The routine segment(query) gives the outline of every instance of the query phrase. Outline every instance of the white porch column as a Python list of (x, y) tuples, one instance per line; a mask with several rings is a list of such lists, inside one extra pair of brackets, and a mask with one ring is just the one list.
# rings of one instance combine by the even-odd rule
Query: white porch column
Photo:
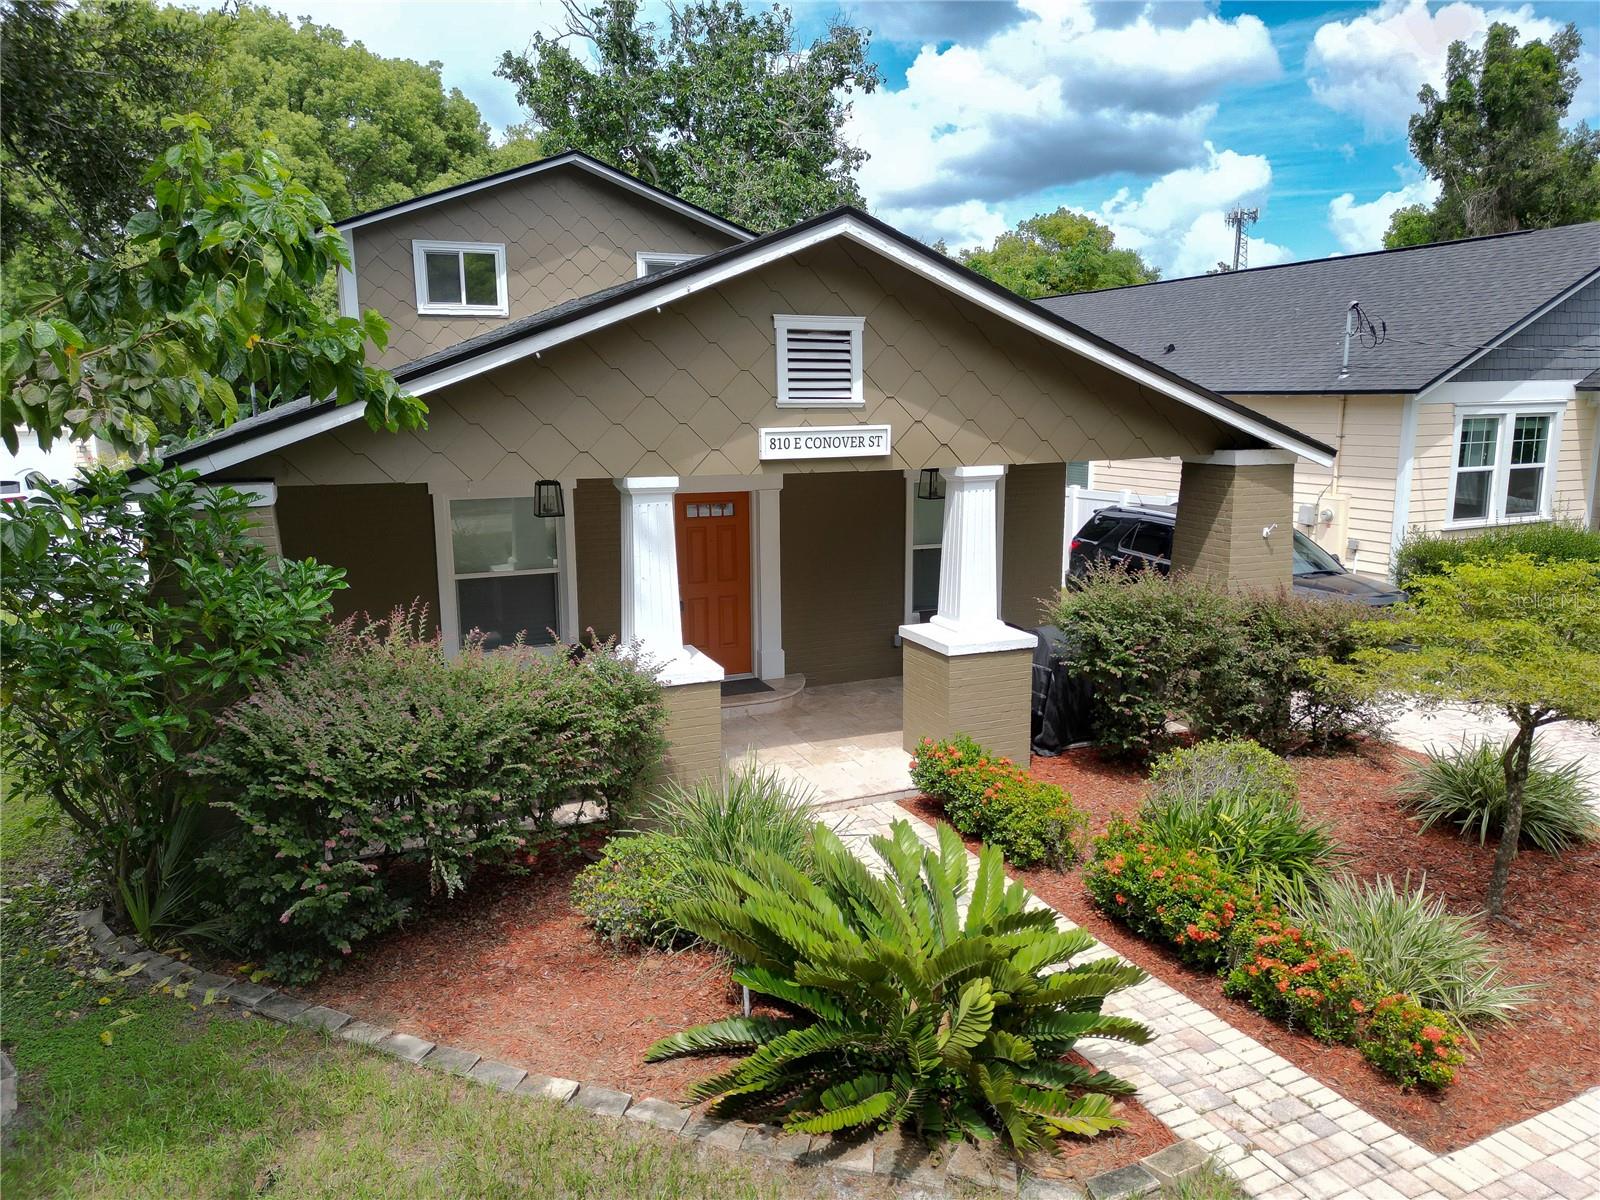
[(1037, 637), (1005, 625), (998, 617), (998, 576), (1001, 533), (998, 490), (1005, 466), (975, 466), (945, 469), (946, 487), (938, 611), (929, 622), (899, 627), (903, 646), (903, 746), (913, 753), (923, 737), (946, 738), (959, 733), (969, 735), (994, 752), (1027, 763), (1030, 733), (1031, 660)]
[(667, 686), (718, 681), (725, 675), (721, 666), (700, 652), (683, 645), (674, 517), (674, 495), (680, 482), (676, 476), (624, 478), (615, 482), (623, 497), (621, 509), (621, 640), (624, 645), (636, 645), (662, 668), (658, 676)]

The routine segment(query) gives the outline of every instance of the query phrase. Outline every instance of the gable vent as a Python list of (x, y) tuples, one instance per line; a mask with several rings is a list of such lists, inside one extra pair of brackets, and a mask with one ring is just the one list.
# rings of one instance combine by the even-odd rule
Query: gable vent
[(775, 315), (778, 373), (778, 406), (812, 408), (864, 406), (862, 379), (862, 337), (864, 317)]

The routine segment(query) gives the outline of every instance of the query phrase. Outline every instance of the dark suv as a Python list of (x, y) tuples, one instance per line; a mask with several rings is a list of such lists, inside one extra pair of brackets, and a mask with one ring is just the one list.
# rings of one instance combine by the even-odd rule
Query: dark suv
[[(1071, 541), (1070, 576), (1081, 577), (1094, 562), (1116, 563), (1130, 570), (1154, 569), (1165, 575), (1169, 571), (1175, 514), (1162, 510), (1115, 507), (1099, 510)], [(1293, 592), (1303, 598), (1344, 600), (1377, 607), (1404, 601), (1404, 592), (1362, 579), (1346, 570), (1340, 561), (1296, 529), (1293, 533)]]

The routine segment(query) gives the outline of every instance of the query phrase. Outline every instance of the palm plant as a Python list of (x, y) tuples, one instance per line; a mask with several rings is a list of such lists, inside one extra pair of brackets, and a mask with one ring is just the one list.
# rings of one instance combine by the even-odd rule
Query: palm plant
[(1112, 1113), (1111, 1095), (1131, 1093), (1132, 1086), (1112, 1075), (1060, 1061), (1080, 1037), (1103, 1037), (1144, 1045), (1152, 1033), (1138, 1021), (1100, 1012), (1105, 996), (1143, 980), (1140, 969), (1110, 958), (1068, 965), (1096, 942), (1082, 930), (1059, 931), (1049, 909), (1027, 907), (1030, 895), (1023, 885), (1005, 880), (1001, 853), (984, 846), (970, 891), (967, 854), (956, 832), (940, 825), (937, 850), (923, 847), (906, 821), (871, 842), (886, 871), (877, 876), (824, 826), (812, 831), (810, 878), (774, 853), (757, 856), (744, 870), (706, 863), (707, 894), (679, 905), (674, 919), (741, 962), (733, 977), (792, 1015), (737, 1017), (695, 1027), (657, 1042), (647, 1053), (648, 1062), (701, 1053), (747, 1052), (736, 1065), (696, 1082), (689, 1094), (724, 1115), (773, 1114), (792, 1132), (821, 1133), (909, 1124), (926, 1137), (987, 1139), (996, 1136), (1023, 1152), (1064, 1133), (1091, 1136), (1125, 1124)]

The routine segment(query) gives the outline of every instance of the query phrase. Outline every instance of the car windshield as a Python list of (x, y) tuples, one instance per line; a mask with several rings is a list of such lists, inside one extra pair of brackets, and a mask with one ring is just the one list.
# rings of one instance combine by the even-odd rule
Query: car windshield
[(1343, 573), (1344, 569), (1337, 560), (1303, 533), (1297, 530), (1293, 534), (1293, 575), (1302, 576), (1335, 573)]

